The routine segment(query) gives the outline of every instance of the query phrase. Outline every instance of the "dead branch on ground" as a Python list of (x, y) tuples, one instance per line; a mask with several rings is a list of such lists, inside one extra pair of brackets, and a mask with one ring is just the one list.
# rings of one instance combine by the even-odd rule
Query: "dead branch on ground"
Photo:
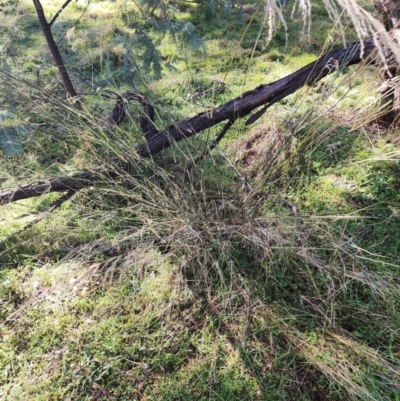
[[(148, 129), (145, 133), (147, 142), (133, 149), (132, 154), (144, 158), (148, 158), (169, 147), (174, 143), (186, 139), (210, 128), (224, 121), (229, 121), (228, 127), (238, 119), (248, 115), (260, 107), (263, 108), (249, 117), (248, 123), (253, 122), (272, 105), (303, 87), (314, 83), (346, 66), (357, 64), (362, 61), (361, 54), (362, 52), (364, 59), (369, 57), (376, 47), (372, 38), (363, 41), (363, 46), (358, 42), (351, 45), (331, 52), (293, 73), (277, 81), (259, 86), (222, 105), (172, 125), (162, 131), (158, 131), (154, 125), (145, 103), (145, 113), (148, 117)], [(0, 206), (20, 200), (38, 196), (52, 192), (78, 191), (83, 188), (102, 184), (106, 181), (117, 177), (120, 170), (131, 171), (135, 167), (130, 163), (116, 158), (110, 167), (99, 167), (67, 177), (54, 178), (6, 190), (0, 192)], [(128, 153), (127, 159), (133, 158)], [(142, 99), (138, 101), (147, 102)]]

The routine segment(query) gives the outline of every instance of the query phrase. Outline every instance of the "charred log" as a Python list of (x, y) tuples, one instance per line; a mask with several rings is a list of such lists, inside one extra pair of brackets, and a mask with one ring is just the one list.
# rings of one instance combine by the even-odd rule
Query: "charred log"
[[(138, 146), (134, 151), (141, 157), (148, 158), (169, 147), (174, 143), (188, 138), (224, 121), (229, 121), (229, 127), (237, 119), (248, 115), (260, 107), (263, 109), (255, 112), (254, 118), (248, 118), (248, 123), (257, 120), (260, 112), (264, 113), (270, 106), (303, 87), (314, 83), (343, 67), (356, 64), (362, 62), (362, 54), (365, 59), (375, 50), (373, 39), (364, 40), (363, 46), (358, 42), (345, 48), (333, 51), (286, 77), (269, 84), (262, 85), (214, 109), (199, 114), (169, 127), (162, 131), (157, 131), (154, 125), (154, 111), (148, 105), (145, 98), (141, 98), (141, 94), (135, 91), (131, 94), (132, 98), (138, 100), (145, 108), (145, 113), (147, 120), (143, 125), (145, 135), (148, 139), (147, 143)], [(90, 171), (82, 172), (70, 177), (55, 178), (0, 192), (0, 206), (16, 201), (42, 195), (51, 192), (76, 191), (83, 188), (103, 183), (107, 179), (112, 179), (118, 176), (117, 168), (130, 171), (134, 167), (117, 158), (114, 162), (115, 169), (99, 167)]]

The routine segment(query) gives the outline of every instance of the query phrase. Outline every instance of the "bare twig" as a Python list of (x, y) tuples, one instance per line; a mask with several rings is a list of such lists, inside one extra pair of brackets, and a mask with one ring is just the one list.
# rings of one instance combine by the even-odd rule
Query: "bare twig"
[(280, 198), (285, 205), (289, 207), (292, 211), (294, 215), (296, 215), (298, 211), (298, 209), (296, 205), (292, 202), (282, 197), (280, 197)]
[(245, 127), (246, 126), (253, 124), (256, 121), (267, 111), (268, 105), (266, 104), (263, 108), (251, 115), (245, 123)]
[(224, 153), (220, 152), (219, 152), (223, 159), (227, 162), (238, 177), (242, 183), (242, 191), (245, 193), (255, 192), (253, 187), (248, 182), (246, 177), (242, 174), (240, 172), (233, 164), (230, 160)]
[(18, 26), (19, 22), (25, 17), (30, 16), (34, 16), (37, 14), (31, 13), (26, 13), (28, 14), (24, 14), (18, 17), (15, 23), (15, 26)]
[(209, 154), (211, 153), (211, 152), (218, 144), (222, 139), (226, 133), (231, 127), (234, 123), (234, 121), (228, 120), (228, 121), (225, 125), (221, 131), (217, 136), (211, 143), (204, 152), (197, 156), (195, 160), (187, 166), (186, 165), (185, 171), (186, 173), (190, 171)]
[[(88, 0), (88, 2), (85, 8), (80, 16), (74, 23), (70, 29), (76, 26), (80, 21), (86, 12), (90, 4), (91, 0)], [(65, 32), (58, 41), (57, 43), (57, 47), (61, 42), (64, 37), (65, 37), (66, 33), (67, 32)]]
[(65, 2), (56, 13), (50, 20), (48, 23), (50, 27), (51, 27), (59, 16), (72, 0), (66, 0)]
[(155, 112), (154, 108), (148, 99), (144, 95), (143, 93), (137, 90), (132, 90), (127, 93), (127, 99), (137, 100), (140, 103), (144, 110), (144, 115), (141, 119), (141, 128), (146, 140), (150, 139), (153, 135), (159, 133), (155, 125)]

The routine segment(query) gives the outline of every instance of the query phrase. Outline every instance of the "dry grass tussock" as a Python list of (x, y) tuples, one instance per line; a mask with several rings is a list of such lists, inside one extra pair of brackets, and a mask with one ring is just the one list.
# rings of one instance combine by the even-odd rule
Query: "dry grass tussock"
[[(374, 348), (353, 338), (343, 327), (341, 317), (344, 313), (343, 301), (359, 292), (367, 291), (372, 303), (383, 304), (400, 298), (399, 282), (388, 273), (371, 270), (366, 262), (375, 258), (330, 229), (330, 221), (303, 216), (292, 216), (282, 208), (280, 213), (265, 213), (264, 200), (241, 193), (240, 184), (222, 188), (209, 183), (203, 174), (195, 171), (188, 181), (181, 174), (165, 170), (151, 161), (136, 161), (142, 172), (138, 177), (121, 172), (120, 180), (104, 183), (103, 189), (96, 189), (97, 196), (103, 203), (99, 210), (87, 209), (94, 194), (83, 194), (75, 201), (82, 206), (78, 214), (84, 226), (90, 227), (97, 239), (88, 243), (75, 244), (65, 259), (78, 261), (88, 269), (83, 269), (76, 285), (80, 288), (87, 287), (94, 281), (107, 287), (116, 282), (141, 281), (150, 275), (161, 276), (165, 265), (173, 266), (166, 286), (170, 292), (159, 312), (169, 310), (175, 298), (187, 297), (187, 302), (199, 301), (210, 314), (224, 322), (220, 330), (227, 335), (227, 345), (243, 364), (239, 344), (246, 348), (249, 333), (257, 326), (255, 338), (258, 352), (264, 347), (282, 347), (281, 339), (304, 365), (309, 367), (302, 380), (311, 380), (316, 371), (329, 382), (333, 392), (346, 393), (350, 399), (380, 399), (378, 395), (389, 389), (395, 388), (399, 370), (396, 360), (383, 355)], [(282, 336), (278, 343), (262, 336), (263, 330), (272, 323)], [(385, 325), (384, 317), (377, 318), (374, 311), (364, 310), (365, 318), (382, 319), (380, 324)], [(103, 234), (108, 221), (112, 227), (112, 237), (108, 240)], [(251, 143), (261, 138), (261, 129), (244, 142)], [(263, 137), (263, 141), (276, 141), (278, 134), (274, 131), (276, 135)], [(62, 243), (62, 229), (57, 225), (57, 235)], [(66, 226), (64, 234), (73, 235), (71, 228)], [(378, 375), (381, 384), (377, 385), (374, 375)], [(111, 207), (104, 208), (108, 201)], [(49, 231), (46, 236), (56, 234)]]

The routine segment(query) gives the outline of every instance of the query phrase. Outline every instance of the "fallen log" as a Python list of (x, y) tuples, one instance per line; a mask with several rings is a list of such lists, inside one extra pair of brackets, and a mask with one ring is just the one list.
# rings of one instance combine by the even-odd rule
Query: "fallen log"
[[(249, 117), (248, 124), (253, 122), (272, 105), (301, 88), (316, 82), (341, 68), (359, 63), (364, 59), (368, 58), (375, 49), (374, 41), (370, 38), (362, 42), (355, 43), (347, 47), (332, 51), (290, 75), (272, 83), (261, 85), (218, 107), (198, 114), (181, 122), (170, 126), (162, 131), (157, 131), (153, 125), (146, 134), (147, 142), (138, 146), (134, 150), (139, 157), (148, 158), (169, 147), (174, 143), (188, 138), (222, 122), (227, 120), (231, 122), (248, 115), (253, 111), (262, 106), (262, 108)], [(118, 176), (118, 169), (132, 169), (132, 165), (117, 158), (114, 162), (115, 168), (111, 167), (107, 168), (101, 167), (79, 173), (69, 177), (54, 178), (11, 189), (0, 191), (0, 206), (16, 201), (30, 198), (53, 192), (75, 191), (104, 182), (105, 177), (114, 178)]]

